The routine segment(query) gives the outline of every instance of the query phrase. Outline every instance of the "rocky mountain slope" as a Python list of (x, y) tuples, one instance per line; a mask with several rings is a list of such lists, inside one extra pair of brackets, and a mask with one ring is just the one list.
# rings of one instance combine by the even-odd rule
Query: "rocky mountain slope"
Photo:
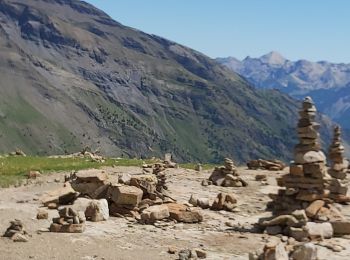
[(0, 151), (6, 152), (18, 147), (31, 154), (53, 154), (76, 151), (86, 146), (97, 149), (106, 155), (140, 157), (161, 156), (164, 152), (171, 151), (178, 161), (218, 161), (227, 156), (241, 162), (251, 158), (274, 158), (287, 159), (291, 157), (290, 150), (296, 137), (293, 129), (297, 115), (297, 105), (295, 101), (277, 91), (254, 89), (242, 78), (201, 53), (154, 35), (150, 35), (122, 25), (112, 19), (103, 12), (84, 2), (75, 0), (0, 0)]
[(347, 119), (350, 115), (350, 64), (336, 64), (324, 61), (316, 62), (311, 62), (306, 60), (292, 61), (286, 59), (277, 52), (272, 52), (257, 58), (248, 57), (241, 61), (233, 57), (225, 58), (217, 58), (218, 62), (225, 65), (234, 71), (242, 75), (256, 86), (260, 88), (271, 88), (278, 89), (295, 97), (300, 98), (310, 94), (314, 99), (320, 110), (345, 127), (350, 128), (350, 123)]

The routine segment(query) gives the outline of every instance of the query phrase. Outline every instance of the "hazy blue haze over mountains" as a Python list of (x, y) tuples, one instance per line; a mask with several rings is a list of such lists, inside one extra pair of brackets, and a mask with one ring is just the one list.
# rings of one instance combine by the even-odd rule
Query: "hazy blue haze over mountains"
[(312, 62), (305, 60), (291, 61), (286, 59), (280, 54), (275, 51), (257, 58), (248, 57), (241, 61), (232, 57), (226, 58), (218, 58), (219, 63), (224, 64), (232, 70), (240, 74), (259, 88), (278, 89), (294, 97), (299, 98), (309, 95), (313, 97), (320, 111), (326, 114), (346, 128), (350, 128), (350, 64), (343, 64), (345, 63), (336, 64), (325, 61), (316, 62)]

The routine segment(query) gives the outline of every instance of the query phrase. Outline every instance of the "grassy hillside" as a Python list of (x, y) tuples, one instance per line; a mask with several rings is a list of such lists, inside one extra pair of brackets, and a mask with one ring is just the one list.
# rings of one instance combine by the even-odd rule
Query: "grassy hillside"
[(291, 99), (276, 91), (259, 91), (250, 86), (246, 81), (201, 53), (154, 35), (150, 35), (119, 24), (102, 12), (83, 2), (72, 0), (36, 0), (8, 0), (0, 2), (0, 91), (0, 130), (2, 134), (0, 141), (0, 151), (6, 152), (20, 146), (28, 155), (70, 153), (86, 146), (101, 150), (105, 155), (145, 158), (160, 157), (166, 152), (172, 152), (177, 161), (219, 162), (225, 157), (231, 157), (240, 162), (259, 157), (289, 159), (295, 138), (294, 128), (297, 114), (297, 104)]

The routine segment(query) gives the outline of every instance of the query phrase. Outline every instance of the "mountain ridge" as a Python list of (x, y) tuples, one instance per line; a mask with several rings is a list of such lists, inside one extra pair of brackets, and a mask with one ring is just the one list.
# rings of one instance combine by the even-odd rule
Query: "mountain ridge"
[[(201, 53), (158, 36), (148, 34), (122, 25), (89, 4), (74, 0), (1, 0), (0, 5), (0, 74), (1, 78), (0, 85), (0, 151), (5, 152), (18, 147), (31, 154), (47, 154), (70, 153), (88, 146), (110, 156), (144, 157), (161, 156), (166, 152), (172, 152), (178, 161), (194, 161), (219, 162), (225, 157), (231, 157), (240, 163), (252, 158), (277, 158), (287, 160), (292, 157), (290, 151), (296, 137), (294, 130), (298, 106), (294, 99), (273, 90), (257, 90), (244, 79)], [(328, 130), (324, 128), (326, 143), (330, 138)]]
[[(350, 64), (342, 63), (333, 63), (325, 61), (312, 62), (305, 60), (290, 61), (274, 51), (258, 58), (253, 58), (247, 57), (241, 61), (235, 58), (220, 58), (216, 59), (219, 63), (224, 65), (233, 71), (239, 73), (258, 88), (272, 88), (280, 90), (298, 99), (308, 95), (314, 96), (314, 100), (321, 111), (346, 128), (350, 128), (350, 124), (347, 119), (350, 114)], [(268, 62), (268, 56), (272, 54), (277, 62)]]

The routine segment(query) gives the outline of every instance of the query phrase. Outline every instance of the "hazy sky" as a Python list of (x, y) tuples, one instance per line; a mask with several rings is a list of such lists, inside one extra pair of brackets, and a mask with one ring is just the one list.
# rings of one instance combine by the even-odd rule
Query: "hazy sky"
[(287, 58), (294, 60), (303, 58), (314, 61), (323, 60), (350, 63), (350, 1), (346, 0), (87, 0), (107, 13), (122, 24), (139, 29), (145, 32), (158, 35), (185, 45), (202, 52), (212, 57), (220, 57), (233, 56), (241, 59), (247, 56), (258, 57), (273, 50), (279, 52)]

